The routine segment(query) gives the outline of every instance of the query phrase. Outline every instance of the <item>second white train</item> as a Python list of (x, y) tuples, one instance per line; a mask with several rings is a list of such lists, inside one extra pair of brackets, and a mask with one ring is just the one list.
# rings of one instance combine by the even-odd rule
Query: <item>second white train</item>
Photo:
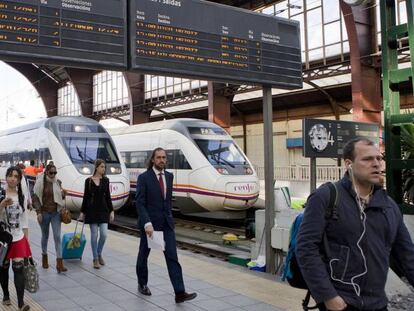
[(113, 139), (118, 150), (123, 158), (130, 176), (131, 190), (131, 196), (135, 196), (136, 183), (138, 175), (146, 170), (146, 165), (153, 149), (160, 146), (166, 150), (168, 159), (167, 169), (174, 174), (173, 197), (173, 207), (179, 209), (181, 213), (205, 217), (220, 218), (238, 218), (245, 217), (243, 211), (253, 206), (259, 196), (259, 180), (250, 162), (231, 137), (224, 129), (213, 123), (202, 120), (192, 119), (173, 119), (116, 129), (108, 130)]

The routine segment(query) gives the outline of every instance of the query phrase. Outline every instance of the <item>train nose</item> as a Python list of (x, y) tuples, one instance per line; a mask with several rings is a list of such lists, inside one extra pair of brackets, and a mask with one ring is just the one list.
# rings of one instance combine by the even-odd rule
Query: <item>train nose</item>
[(225, 188), (226, 190), (225, 195), (225, 199), (223, 204), (224, 208), (234, 210), (246, 209), (252, 206), (256, 201), (258, 197), (259, 193), (259, 187), (257, 183), (253, 181), (251, 182), (227, 183)]
[(125, 183), (119, 182), (110, 182), (110, 190), (112, 202), (114, 210), (116, 210), (122, 207), (126, 201), (128, 197), (129, 193), (129, 187), (127, 190)]

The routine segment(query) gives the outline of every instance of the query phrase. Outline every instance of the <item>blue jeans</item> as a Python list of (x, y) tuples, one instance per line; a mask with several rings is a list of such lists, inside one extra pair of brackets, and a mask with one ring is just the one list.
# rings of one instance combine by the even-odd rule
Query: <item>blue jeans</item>
[[(97, 223), (93, 224), (90, 224), (91, 240), (91, 246), (93, 255), (93, 259), (97, 261), (98, 257), (102, 255), (103, 246), (104, 246), (107, 236), (108, 224), (106, 223), (95, 224)], [(99, 242), (98, 239), (98, 228), (99, 230)]]
[(62, 258), (61, 239), (61, 222), (60, 213), (56, 211), (57, 212), (50, 213), (46, 212), (42, 212), (42, 221), (40, 225), (42, 234), (41, 240), (42, 254), (47, 255), (47, 248), (49, 236), (49, 232), (50, 224), (52, 225), (52, 228), (54, 240), (56, 255), (57, 258)]

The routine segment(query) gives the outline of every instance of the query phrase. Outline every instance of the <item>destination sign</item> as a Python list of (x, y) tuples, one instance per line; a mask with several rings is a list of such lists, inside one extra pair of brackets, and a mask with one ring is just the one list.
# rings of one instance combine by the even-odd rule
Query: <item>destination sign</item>
[(126, 69), (127, 62), (126, 0), (24, 0), (14, 1), (0, 0), (0, 59), (9, 61), (54, 64), (62, 64), (69, 67), (105, 68)]
[(141, 72), (146, 72), (240, 83), (260, 84), (289, 89), (302, 87), (302, 68), (299, 23), (297, 22), (206, 1), (192, 0), (132, 0), (130, 6), (131, 69)]

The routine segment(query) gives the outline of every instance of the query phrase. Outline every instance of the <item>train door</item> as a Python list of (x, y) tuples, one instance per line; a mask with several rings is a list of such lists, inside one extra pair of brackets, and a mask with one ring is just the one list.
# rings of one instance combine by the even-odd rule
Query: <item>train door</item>
[(184, 172), (181, 168), (180, 159), (180, 155), (182, 152), (179, 143), (174, 135), (177, 133), (173, 132), (165, 132), (161, 137), (160, 145), (166, 150), (168, 163), (167, 168), (168, 171), (174, 174), (173, 191), (173, 208), (180, 209), (183, 203), (182, 201), (187, 197), (187, 193), (185, 189), (186, 185), (188, 185), (188, 172)]

